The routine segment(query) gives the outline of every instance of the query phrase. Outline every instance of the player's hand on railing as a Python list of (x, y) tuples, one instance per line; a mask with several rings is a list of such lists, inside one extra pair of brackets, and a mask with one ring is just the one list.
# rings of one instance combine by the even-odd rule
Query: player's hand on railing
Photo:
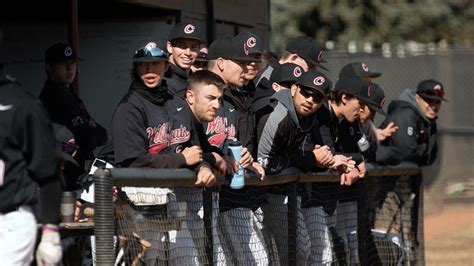
[(264, 168), (259, 163), (255, 162), (253, 162), (251, 166), (246, 169), (248, 169), (256, 173), (260, 176), (260, 180), (263, 181), (265, 178), (266, 177)]
[(241, 152), (241, 157), (240, 164), (242, 168), (247, 168), (251, 166), (254, 161), (252, 156), (246, 147), (244, 147)]
[(313, 153), (316, 159), (316, 165), (323, 168), (327, 168), (334, 164), (334, 157), (329, 147), (325, 145), (324, 146), (316, 145), (315, 146), (313, 150)]
[(196, 186), (204, 186), (209, 187), (213, 186), (216, 182), (216, 177), (213, 172), (211, 168), (207, 165), (202, 165), (204, 166), (201, 166), (197, 174), (197, 179), (195, 183)]
[(366, 165), (365, 161), (362, 161), (358, 166), (357, 164), (357, 169), (359, 173), (359, 178), (361, 178), (365, 177), (366, 171)]
[(347, 173), (342, 173), (341, 176), (341, 185), (347, 185), (349, 186), (355, 183), (359, 178), (360, 174), (356, 167), (353, 170)]
[(61, 259), (62, 255), (62, 251), (60, 239), (59, 230), (57, 226), (51, 224), (47, 224), (42, 226), (42, 233), (41, 240), (36, 251), (36, 257), (37, 265), (44, 266), (57, 265)]
[(391, 136), (392, 134), (398, 130), (398, 125), (397, 127), (393, 121), (392, 121), (383, 129), (376, 128), (375, 131), (375, 136), (378, 142), (380, 142)]
[(216, 163), (212, 169), (215, 175), (218, 176), (222, 176), (226, 174), (228, 166), (227, 163), (224, 158), (217, 153), (213, 152), (212, 153), (216, 161)]
[(182, 153), (184, 156), (186, 161), (186, 165), (189, 166), (194, 165), (200, 162), (202, 162), (202, 149), (198, 146), (194, 145), (196, 146), (188, 147), (186, 147), (182, 152)]

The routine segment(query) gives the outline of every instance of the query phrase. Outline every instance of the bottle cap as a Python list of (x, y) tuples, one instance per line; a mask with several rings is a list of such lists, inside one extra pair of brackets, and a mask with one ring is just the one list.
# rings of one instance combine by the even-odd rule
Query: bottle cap
[(238, 140), (236, 139), (238, 138), (235, 138), (233, 139), (228, 142), (228, 146), (241, 146), (241, 142)]

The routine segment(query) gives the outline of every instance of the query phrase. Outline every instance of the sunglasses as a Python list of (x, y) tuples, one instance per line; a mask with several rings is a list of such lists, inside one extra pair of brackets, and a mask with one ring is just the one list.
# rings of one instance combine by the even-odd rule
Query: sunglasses
[(154, 47), (155, 48), (149, 48), (145, 47), (140, 49), (135, 52), (134, 58), (140, 58), (150, 56), (155, 57), (166, 58), (165, 52), (162, 50), (158, 48)]
[(306, 98), (307, 98), (311, 97), (313, 102), (317, 104), (321, 103), (324, 100), (325, 96), (321, 93), (317, 91), (305, 87), (299, 86), (298, 86), (300, 90), (301, 95), (302, 95)]
[(72, 156), (73, 156), (76, 151), (78, 150), (79, 146), (73, 143), (64, 141), (62, 143), (62, 150), (63, 152), (68, 154)]

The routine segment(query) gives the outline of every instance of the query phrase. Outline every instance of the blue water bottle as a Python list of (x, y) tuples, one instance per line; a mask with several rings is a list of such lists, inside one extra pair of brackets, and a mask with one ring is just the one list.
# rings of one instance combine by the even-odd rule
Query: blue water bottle
[(233, 174), (232, 181), (231, 179), (230, 187), (233, 189), (240, 189), (244, 187), (244, 171), (240, 164), (241, 154), (242, 148), (243, 148), (240, 142), (235, 137), (233, 140), (228, 142), (228, 148), (231, 154), (238, 164), (238, 172)]

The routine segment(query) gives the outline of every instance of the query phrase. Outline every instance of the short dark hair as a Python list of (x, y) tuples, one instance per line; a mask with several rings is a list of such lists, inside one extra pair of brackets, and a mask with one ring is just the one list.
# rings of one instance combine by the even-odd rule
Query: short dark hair
[(330, 90), (329, 95), (329, 99), (337, 105), (340, 105), (342, 101), (342, 95), (344, 94), (351, 99), (355, 97), (355, 96), (343, 90), (341, 91), (334, 90)]
[(200, 84), (209, 85), (213, 85), (217, 87), (220, 91), (223, 91), (226, 86), (225, 82), (216, 74), (208, 70), (202, 70), (194, 72), (188, 79), (187, 82), (187, 89), (192, 91), (196, 91), (197, 86), (196, 85)]

